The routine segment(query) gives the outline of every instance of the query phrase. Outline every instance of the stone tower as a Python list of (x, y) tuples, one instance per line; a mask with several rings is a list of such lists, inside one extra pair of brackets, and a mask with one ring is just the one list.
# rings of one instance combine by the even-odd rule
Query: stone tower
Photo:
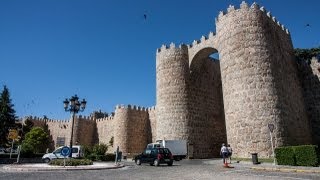
[(156, 139), (180, 139), (189, 140), (190, 129), (188, 119), (188, 104), (187, 100), (188, 96), (188, 75), (189, 71), (188, 60), (188, 50), (187, 46), (183, 45), (179, 47), (175, 47), (175, 45), (171, 43), (170, 47), (162, 46), (160, 50), (158, 48), (156, 59), (156, 69), (157, 83), (156, 87), (157, 91), (156, 120), (157, 118), (156, 127)]
[(275, 137), (277, 146), (288, 145), (294, 145), (311, 143), (311, 137), (308, 131), (310, 127), (307, 118), (303, 99), (301, 86), (297, 74), (297, 69), (294, 57), (291, 38), (288, 32), (275, 18), (271, 16), (270, 12), (266, 13), (265, 8), (260, 8), (255, 2), (250, 8), (244, 1), (237, 10), (233, 6), (229, 6), (227, 14), (220, 13), (216, 23), (218, 39), (218, 49), (220, 54), (224, 104), (228, 141), (234, 148), (238, 156), (244, 157), (248, 156), (248, 152), (259, 152), (261, 156), (267, 157), (272, 154), (269, 141), (268, 123), (275, 124)]
[[(243, 1), (238, 10), (233, 5), (228, 8), (227, 13), (221, 12), (216, 20), (216, 36), (211, 32), (207, 38), (203, 36), (200, 40), (196, 40), (187, 48), (183, 45), (177, 48), (172, 44), (168, 47), (164, 46), (157, 51), (157, 139), (186, 139), (194, 148), (193, 156), (197, 158), (211, 157), (216, 154), (222, 142), (228, 141), (235, 151), (236, 156), (243, 157), (249, 157), (250, 153), (257, 152), (263, 157), (268, 157), (272, 154), (269, 133), (268, 124), (275, 124), (274, 133), (276, 146), (288, 145), (307, 144), (311, 143), (311, 137), (309, 131), (310, 126), (305, 108), (302, 89), (298, 76), (297, 64), (294, 60), (293, 48), (289, 32), (268, 12), (254, 3), (250, 7)], [(213, 61), (210, 55), (218, 51), (220, 61)]]
[(147, 109), (129, 105), (127, 107), (123, 106), (117, 106), (115, 112), (115, 119), (114, 140), (115, 148), (119, 145), (120, 151), (126, 156), (129, 152), (134, 154), (142, 152), (148, 142), (151, 142), (151, 128), (148, 120), (149, 118)]

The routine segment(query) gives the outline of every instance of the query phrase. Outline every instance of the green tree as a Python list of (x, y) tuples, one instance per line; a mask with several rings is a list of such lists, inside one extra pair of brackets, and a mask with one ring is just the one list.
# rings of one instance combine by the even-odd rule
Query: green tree
[(4, 88), (1, 94), (0, 95), (0, 146), (1, 146), (5, 145), (8, 141), (7, 137), (10, 128), (14, 128), (15, 126), (15, 119), (16, 121), (15, 111), (13, 108), (14, 105), (11, 103), (10, 94), (8, 89), (5, 85)]
[(30, 131), (34, 124), (33, 123), (28, 117), (27, 119), (21, 122), (16, 123), (16, 126), (19, 132), (19, 134), (21, 138), (20, 140), (22, 140), (20, 141), (24, 140), (25, 134), (26, 134)]
[(49, 137), (47, 133), (41, 128), (39, 127), (34, 127), (36, 128), (32, 128), (30, 132), (27, 133), (24, 140), (22, 144), (22, 150), (25, 151), (31, 151), (34, 153), (40, 153), (45, 152), (49, 144)]
[(105, 155), (106, 151), (107, 153), (108, 147), (107, 145), (102, 143), (103, 144), (97, 144), (93, 146), (92, 152), (97, 155)]
[(297, 48), (294, 50), (295, 56), (296, 56), (298, 60), (306, 61), (310, 61), (312, 58), (313, 57), (318, 57), (319, 59), (320, 53), (320, 47), (316, 48), (304, 49)]
[(34, 125), (34, 124), (28, 117), (24, 122), (23, 127), (22, 131), (23, 129), (23, 136), (29, 132), (30, 132), (30, 131)]

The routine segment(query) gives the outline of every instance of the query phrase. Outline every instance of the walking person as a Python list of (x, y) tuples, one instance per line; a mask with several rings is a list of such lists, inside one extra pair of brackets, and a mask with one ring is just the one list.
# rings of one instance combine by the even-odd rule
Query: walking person
[(227, 162), (228, 154), (228, 150), (224, 143), (223, 142), (221, 149), (220, 154), (223, 158), (223, 162), (225, 167), (227, 167), (228, 166)]
[(230, 145), (230, 144), (227, 145), (228, 155), (229, 162), (231, 165), (231, 158), (233, 150), (232, 149)]

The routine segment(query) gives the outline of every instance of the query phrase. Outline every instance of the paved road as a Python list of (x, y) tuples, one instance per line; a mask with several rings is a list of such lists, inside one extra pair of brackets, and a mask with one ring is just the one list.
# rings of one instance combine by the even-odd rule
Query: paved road
[(216, 161), (208, 160), (185, 160), (178, 162), (174, 162), (174, 165), (170, 167), (165, 165), (162, 165), (158, 167), (151, 166), (148, 164), (144, 164), (140, 166), (135, 165), (133, 162), (124, 162), (127, 167), (119, 169), (97, 170), (89, 170), (67, 171), (30, 172), (8, 172), (1, 170), (2, 164), (0, 167), (0, 180), (28, 179), (32, 180), (39, 179), (47, 179), (51, 180), (64, 179), (87, 179), (91, 180), (114, 179), (118, 180), (125, 179), (202, 179), (273, 179), (320, 179), (320, 173), (294, 173), (292, 172), (288, 173), (280, 172), (258, 171), (250, 169), (251, 165), (241, 164), (232, 164), (233, 168), (227, 169), (222, 167), (221, 161), (217, 160)]

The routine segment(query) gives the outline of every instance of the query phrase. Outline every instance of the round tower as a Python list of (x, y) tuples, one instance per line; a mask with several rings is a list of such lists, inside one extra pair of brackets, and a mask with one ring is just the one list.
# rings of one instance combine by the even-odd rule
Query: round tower
[(156, 120), (157, 118), (156, 127), (156, 139), (163, 139), (174, 140), (181, 139), (188, 140), (189, 136), (188, 119), (188, 102), (187, 98), (188, 92), (187, 92), (189, 68), (188, 63), (188, 50), (187, 46), (183, 45), (179, 47), (175, 47), (175, 45), (171, 43), (170, 47), (163, 46), (157, 50), (156, 63), (156, 90), (157, 88), (156, 97)]
[(115, 119), (114, 130), (114, 149), (116, 149), (118, 145), (119, 146), (119, 150), (123, 152), (122, 153), (123, 155), (127, 155), (129, 148), (129, 142), (128, 131), (127, 131), (129, 124), (129, 109), (123, 106), (116, 106), (115, 112), (115, 116), (114, 121)]
[(301, 93), (293, 60), (293, 50), (290, 36), (287, 30), (273, 17), (263, 9), (254, 3), (250, 8), (244, 1), (237, 10), (232, 6), (230, 6), (227, 13), (220, 12), (219, 16), (216, 20), (216, 28), (218, 39), (218, 47), (220, 58), (222, 84), (227, 134), (228, 143), (233, 147), (235, 155), (239, 157), (251, 157), (250, 153), (259, 153), (259, 157), (270, 157), (272, 153), (270, 139), (268, 124), (274, 124), (275, 128), (273, 134), (276, 146), (301, 144), (308, 143), (310, 139), (308, 135), (308, 126)]

